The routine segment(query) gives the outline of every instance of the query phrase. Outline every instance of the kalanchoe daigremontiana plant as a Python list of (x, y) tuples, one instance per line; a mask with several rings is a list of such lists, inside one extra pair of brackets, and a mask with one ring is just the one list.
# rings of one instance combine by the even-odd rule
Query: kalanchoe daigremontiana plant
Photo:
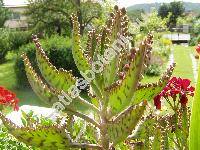
[[(139, 46), (139, 48), (129, 48), (129, 44), (123, 44), (126, 46), (120, 46), (121, 51), (116, 55), (107, 63), (103, 64), (103, 68), (101, 72), (95, 74), (95, 78), (89, 82), (89, 100), (77, 95), (69, 105), (64, 105), (63, 117), (68, 117), (62, 125), (59, 122), (46, 125), (34, 122), (30, 125), (21, 128), (16, 126), (2, 115), (0, 116), (6, 126), (15, 137), (26, 144), (35, 146), (44, 149), (59, 149), (82, 148), (100, 149), (107, 150), (117, 146), (121, 142), (125, 141), (132, 132), (144, 114), (147, 104), (147, 100), (152, 100), (166, 85), (171, 76), (174, 64), (167, 70), (158, 82), (149, 84), (141, 84), (142, 74), (147, 66), (151, 50), (152, 36), (150, 33), (145, 40)], [(99, 34), (95, 29), (89, 33), (87, 48), (84, 52), (81, 46), (79, 30), (80, 25), (76, 16), (72, 14), (73, 32), (73, 38), (72, 36), (73, 46), (72, 51), (74, 60), (81, 74), (84, 76), (86, 72), (92, 70), (92, 64), (96, 61), (101, 61), (106, 51), (118, 38), (122, 34), (126, 39), (129, 35), (128, 28), (128, 20), (125, 9), (119, 9), (116, 5), (115, 12), (110, 15), (110, 18)], [(41, 79), (34, 70), (27, 56), (23, 55), (26, 72), (30, 83), (33, 89), (45, 104), (50, 107), (59, 101), (60, 94), (64, 92), (69, 95), (68, 90), (70, 87), (76, 84), (77, 80), (70, 72), (63, 69), (57, 69), (50, 62), (35, 35), (33, 40), (37, 48), (36, 53), (37, 61), (43, 78)], [(81, 135), (78, 141), (76, 139), (76, 129), (84, 125), (76, 122), (75, 116), (81, 119), (87, 123), (85, 133)], [(46, 84), (42, 79), (47, 80)], [(85, 108), (85, 112), (80, 106)]]

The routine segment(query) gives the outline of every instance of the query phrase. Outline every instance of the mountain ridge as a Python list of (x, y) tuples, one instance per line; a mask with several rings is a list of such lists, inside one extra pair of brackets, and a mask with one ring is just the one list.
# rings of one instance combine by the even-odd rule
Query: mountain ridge
[[(138, 9), (142, 9), (147, 13), (151, 12), (152, 8), (154, 8), (158, 10), (158, 8), (164, 3), (160, 3), (157, 2), (153, 3), (149, 3), (137, 4), (127, 7), (127, 11), (138, 10)], [(192, 11), (198, 13), (200, 13), (200, 8), (199, 10), (200, 6), (200, 3), (184, 2), (183, 2), (185, 9), (185, 11)]]

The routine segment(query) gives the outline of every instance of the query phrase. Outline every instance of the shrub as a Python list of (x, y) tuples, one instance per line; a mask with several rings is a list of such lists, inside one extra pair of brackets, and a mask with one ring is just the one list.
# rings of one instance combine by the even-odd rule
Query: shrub
[(0, 29), (0, 63), (3, 63), (5, 60), (6, 55), (10, 49), (9, 34), (9, 30), (5, 29)]
[(168, 39), (164, 38), (161, 38), (160, 41), (164, 46), (171, 46), (172, 45), (172, 41)]
[(196, 37), (192, 37), (192, 38), (189, 43), (190, 46), (194, 46), (198, 43), (200, 42), (200, 35)]
[(169, 56), (171, 52), (171, 49), (172, 41), (168, 39), (164, 38), (162, 38), (162, 35), (158, 34), (156, 34), (155, 37), (153, 49), (153, 52), (151, 56), (151, 60), (150, 61), (149, 66), (145, 72), (147, 76), (158, 76), (160, 75), (162, 71), (162, 67), (160, 67), (164, 65), (164, 63), (168, 62)]
[(31, 32), (27, 31), (12, 31), (14, 32), (10, 32), (9, 40), (11, 44), (11, 50), (18, 50), (20, 46), (21, 47), (23, 45), (24, 45), (30, 42), (31, 40)]
[[(51, 63), (55, 65), (58, 68), (63, 68), (67, 70), (72, 70), (73, 73), (77, 76), (79, 76), (75, 63), (74, 63), (71, 51), (71, 41), (69, 38), (65, 38), (56, 35), (49, 38), (41, 40), (41, 42), (45, 51), (49, 58)], [(15, 66), (15, 70), (17, 81), (17, 86), (20, 88), (29, 86), (29, 84), (26, 77), (23, 60), (21, 57), (21, 54), (25, 52), (31, 59), (31, 62), (38, 72), (39, 71), (36, 64), (35, 51), (35, 45), (32, 43), (30, 43), (21, 47), (20, 47), (18, 56), (16, 60)]]
[(162, 38), (156, 37), (158, 38), (154, 40), (154, 44), (153, 47), (154, 51), (153, 52), (158, 54), (156, 55), (160, 55), (160, 57), (164, 57), (164, 59), (168, 59), (171, 52), (172, 41), (168, 39), (164, 38)]
[(146, 71), (146, 75), (149, 76), (159, 76), (161, 73), (161, 69), (162, 69), (160, 65), (158, 64), (151, 64)]

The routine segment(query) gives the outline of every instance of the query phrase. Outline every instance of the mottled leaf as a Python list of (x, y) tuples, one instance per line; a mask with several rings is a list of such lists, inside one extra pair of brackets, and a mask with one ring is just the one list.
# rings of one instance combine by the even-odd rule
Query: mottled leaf
[(44, 50), (42, 48), (36, 36), (34, 36), (33, 42), (34, 40), (37, 49), (36, 50), (36, 56), (38, 65), (42, 75), (47, 82), (53, 87), (59, 90), (63, 90), (63, 91), (67, 92), (67, 91), (71, 86), (76, 84), (76, 80), (75, 79), (71, 73), (71, 72), (65, 70), (61, 68), (58, 71), (55, 66), (52, 65), (52, 63), (50, 63), (49, 59), (46, 55)]
[(115, 144), (116, 144), (126, 139), (132, 132), (143, 115), (146, 108), (147, 102), (145, 101), (139, 105), (131, 106), (124, 111), (120, 114), (108, 124), (108, 135), (111, 141)]

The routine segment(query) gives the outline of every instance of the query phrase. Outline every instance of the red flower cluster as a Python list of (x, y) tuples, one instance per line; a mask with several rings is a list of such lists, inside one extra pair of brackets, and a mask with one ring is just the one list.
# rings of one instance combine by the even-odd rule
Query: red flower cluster
[(180, 100), (181, 106), (186, 106), (188, 100), (187, 96), (194, 96), (194, 92), (195, 88), (192, 86), (190, 86), (191, 81), (189, 79), (185, 79), (173, 77), (168, 83), (164, 89), (162, 90), (160, 94), (155, 97), (154, 98), (154, 105), (155, 105), (157, 109), (161, 109), (161, 99), (162, 97), (166, 98), (173, 97), (171, 98), (176, 99), (177, 95), (179, 96)]
[(18, 111), (19, 109), (18, 102), (19, 104), (19, 100), (20, 99), (16, 98), (16, 95), (8, 90), (2, 87), (0, 87), (0, 104), (5, 105), (13, 106), (15, 108), (13, 109)]
[(197, 53), (200, 54), (200, 44), (198, 44), (198, 46), (196, 48)]

